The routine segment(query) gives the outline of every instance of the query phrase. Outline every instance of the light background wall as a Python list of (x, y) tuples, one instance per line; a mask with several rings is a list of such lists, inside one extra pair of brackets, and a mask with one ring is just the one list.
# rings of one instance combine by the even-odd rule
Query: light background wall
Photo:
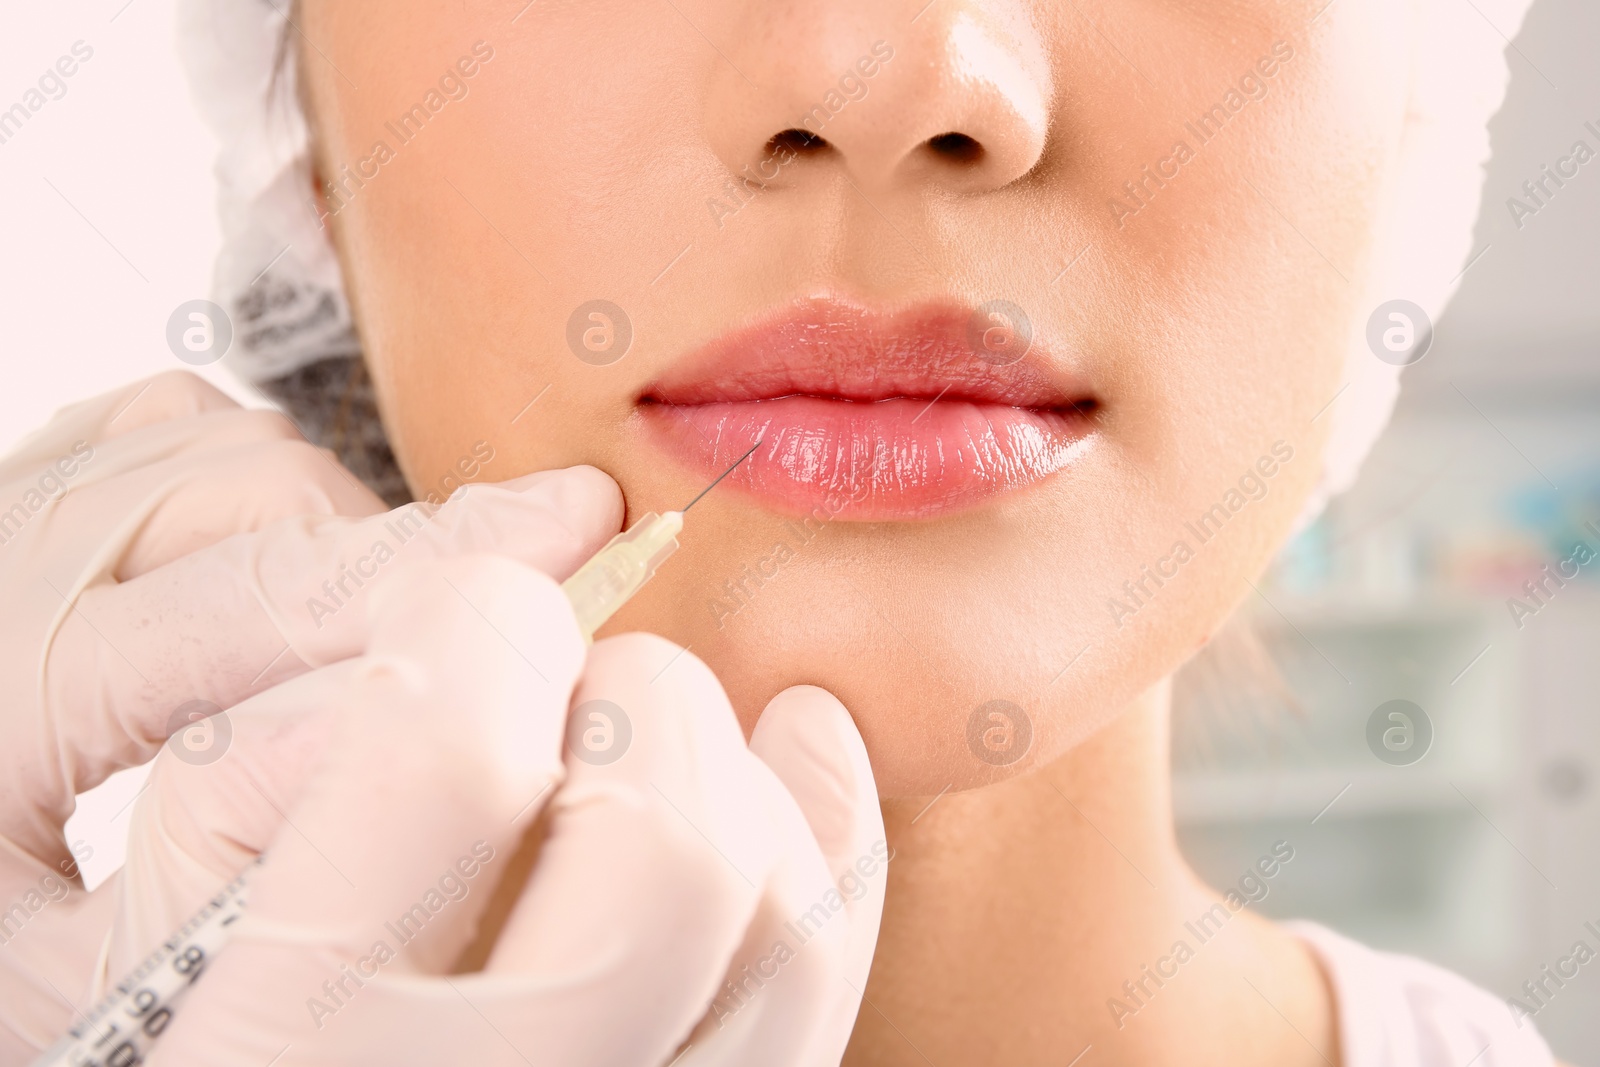
[[(218, 238), (211, 171), (215, 144), (194, 113), (175, 51), (172, 0), (97, 0), (54, 4), (8, 5), (0, 35), (0, 108), (11, 105), (78, 40), (93, 48), (93, 56), (68, 80), (66, 95), (47, 104), (0, 148), (0, 204), (4, 204), (3, 249), (0, 253), (0, 325), (6, 376), (0, 391), (0, 449), (8, 446), (63, 404), (178, 365), (164, 340), (167, 318), (178, 304), (206, 295)], [(225, 389), (237, 389), (229, 375), (217, 367), (200, 372)]]
[[(1568, 953), (1600, 914), (1600, 579), (1592, 567), (1519, 628), (1506, 603), (1539, 564), (1564, 558), (1577, 538), (1600, 545), (1581, 523), (1600, 520), (1600, 159), (1591, 160), (1519, 228), (1506, 202), (1581, 139), (1600, 148), (1600, 79), (1600, 6), (1589, 0), (1536, 0), (1508, 58), (1512, 79), (1505, 107), (1490, 125), (1494, 150), (1473, 245), (1483, 255), (1469, 268), (1424, 360), (1409, 369), (1395, 416), (1352, 489), (1295, 545), (1263, 587), (1273, 603), (1256, 603), (1256, 623), (1274, 645), (1300, 707), (1241, 709), (1178, 723), (1176, 804), (1184, 850), (1213, 884), (1230, 884), (1276, 839), (1292, 840), (1298, 851), (1260, 906), (1270, 916), (1314, 918), (1374, 946), (1425, 956), (1504, 997), (1527, 997), (1520, 986)], [(1600, 1059), (1600, 969), (1585, 969), (1539, 1009), (1534, 1021), (1562, 1058), (1576, 1064)], [(1413, 700), (1429, 714), (1436, 734), (1428, 755), (1410, 766), (1386, 766), (1369, 753), (1363, 727), (1379, 705), (1393, 698)], [(1459, 0), (1460, 18), (1482, 19), (1485, 6)]]

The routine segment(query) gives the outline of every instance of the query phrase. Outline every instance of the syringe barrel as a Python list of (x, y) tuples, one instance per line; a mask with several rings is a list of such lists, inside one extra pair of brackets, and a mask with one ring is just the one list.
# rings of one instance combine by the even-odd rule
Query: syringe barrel
[(632, 527), (616, 536), (561, 585), (572, 604), (581, 631), (587, 640), (648, 581), (655, 571), (678, 547), (676, 536), (682, 529), (682, 512), (671, 512), (661, 515), (651, 512), (640, 518)]

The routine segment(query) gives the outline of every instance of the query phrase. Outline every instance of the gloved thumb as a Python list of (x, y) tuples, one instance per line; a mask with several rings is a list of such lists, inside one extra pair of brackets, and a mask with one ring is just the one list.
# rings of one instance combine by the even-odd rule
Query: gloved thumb
[(887, 882), (887, 867), (892, 855), (888, 846), (874, 777), (863, 739), (843, 704), (829, 692), (816, 686), (802, 685), (785, 690), (768, 703), (752, 735), (749, 748), (770, 767), (800, 807), (820, 848), (842, 900), (849, 925), (842, 984), (836, 990), (831, 1023), (817, 1029), (818, 1044), (799, 1063), (835, 1063), (842, 1057), (857, 1014), (878, 938)]

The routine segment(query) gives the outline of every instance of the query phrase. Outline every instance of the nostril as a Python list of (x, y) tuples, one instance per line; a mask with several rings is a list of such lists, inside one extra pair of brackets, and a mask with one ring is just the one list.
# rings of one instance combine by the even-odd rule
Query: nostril
[(937, 155), (952, 162), (963, 163), (975, 163), (984, 155), (984, 147), (970, 136), (957, 132), (949, 132), (932, 137), (927, 142), (927, 147)]
[(801, 128), (791, 128), (782, 131), (770, 138), (766, 146), (768, 154), (776, 154), (786, 147), (796, 154), (821, 153), (832, 146), (824, 139)]

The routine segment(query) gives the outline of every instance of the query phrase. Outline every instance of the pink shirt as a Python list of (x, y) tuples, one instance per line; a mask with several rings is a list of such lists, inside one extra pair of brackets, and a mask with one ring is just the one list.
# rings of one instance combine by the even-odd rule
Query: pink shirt
[(1311, 947), (1329, 977), (1337, 1004), (1344, 1067), (1553, 1067), (1553, 1055), (1529, 1019), (1518, 1024), (1506, 1002), (1457, 975), (1416, 958), (1373, 950), (1311, 922), (1292, 922), (1284, 925)]

